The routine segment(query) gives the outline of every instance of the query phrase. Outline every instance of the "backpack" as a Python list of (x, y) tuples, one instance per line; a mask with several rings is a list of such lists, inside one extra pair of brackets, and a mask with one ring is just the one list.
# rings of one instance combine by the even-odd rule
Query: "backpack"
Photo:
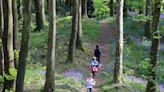
[(98, 67), (94, 66), (92, 67), (92, 71), (97, 72), (98, 71)]

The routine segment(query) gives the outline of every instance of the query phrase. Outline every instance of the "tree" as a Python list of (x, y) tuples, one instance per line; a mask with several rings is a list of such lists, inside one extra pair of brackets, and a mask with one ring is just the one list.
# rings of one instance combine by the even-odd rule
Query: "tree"
[(43, 2), (45, 1), (41, 0), (34, 0), (35, 11), (36, 15), (36, 25), (37, 25), (34, 31), (42, 31), (40, 30), (44, 28), (44, 17), (45, 17), (44, 13), (43, 9), (44, 11), (43, 7), (44, 9), (44, 5)]
[(89, 18), (93, 17), (93, 12), (94, 14), (95, 9), (94, 5), (93, 0), (86, 0), (88, 1), (87, 4), (87, 14)]
[(17, 8), (18, 12), (18, 19), (20, 20), (22, 17), (22, 0), (17, 0), (18, 4)]
[(82, 9), (82, 6), (81, 8), (82, 4), (82, 0), (79, 0), (78, 9), (79, 9), (78, 12), (78, 30), (77, 34), (76, 47), (81, 50), (84, 51), (82, 40), (82, 30), (81, 17), (82, 13), (81, 15), (82, 11), (81, 13)]
[(45, 17), (46, 17), (45, 14), (45, 0), (40, 0), (42, 1), (41, 5), (42, 3), (42, 13), (43, 23), (44, 25)]
[(157, 60), (159, 52), (160, 37), (159, 30), (159, 26), (160, 12), (161, 4), (162, 0), (155, 0), (155, 4), (153, 12), (153, 16), (152, 27), (152, 42), (150, 56), (150, 62), (149, 69), (148, 82), (146, 90), (146, 92), (156, 92), (156, 74)]
[(128, 0), (124, 0), (124, 4), (123, 11), (123, 16), (124, 18), (128, 16), (129, 9), (128, 11), (129, 8), (128, 7)]
[(69, 62), (73, 62), (74, 61), (74, 57), (76, 45), (77, 36), (78, 28), (78, 2), (80, 1), (76, 0), (73, 0), (73, 13), (72, 24), (72, 28), (71, 35), (69, 43), (68, 56), (66, 62), (68, 63)]
[(123, 70), (122, 66), (123, 58), (123, 1), (125, 0), (116, 0), (117, 2), (116, 18), (116, 26), (117, 26), (116, 28), (117, 32), (118, 36), (117, 34), (116, 52), (115, 62), (114, 73), (113, 82), (116, 83), (123, 83)]
[(44, 88), (44, 91), (42, 92), (54, 92), (55, 90), (54, 76), (55, 74), (54, 75), (55, 67), (54, 69), (55, 65), (55, 53), (56, 37), (56, 0), (49, 0), (49, 33), (48, 46), (47, 65), (46, 76), (46, 80)]
[(110, 0), (109, 4), (110, 10), (110, 16), (113, 16), (114, 14), (114, 0)]
[[(5, 75), (13, 76), (10, 74), (10, 70), (14, 69), (14, 61), (13, 46), (13, 23), (12, 8), (12, 0), (3, 0), (3, 6), (4, 22), (4, 28), (2, 42), (3, 42), (4, 58), (4, 69)], [(14, 78), (12, 78), (9, 80), (5, 77), (4, 76), (3, 92), (5, 92), (5, 90), (9, 90), (13, 88), (14, 80)]]
[(17, 11), (18, 13), (17, 8), (17, 0), (12, 0), (12, 4), (13, 18), (13, 47), (14, 49), (18, 49), (17, 43), (17, 39), (18, 25), (18, 16)]
[(82, 0), (82, 16), (87, 17), (88, 17), (87, 14), (87, 0)]
[[(17, 37), (18, 29), (18, 17), (17, 4), (17, 0), (12, 0), (12, 4), (13, 18), (13, 47), (14, 51), (18, 49), (18, 41)], [(17, 68), (16, 59), (15, 55), (14, 53), (14, 58), (15, 64), (14, 62), (15, 68)]]
[(49, 3), (48, 5), (49, 0), (45, 0), (45, 14), (49, 13), (48, 12), (48, 11)]
[(150, 38), (150, 35), (151, 31), (150, 33), (152, 21), (151, 17), (152, 15), (152, 7), (153, 1), (151, 0), (146, 0), (146, 8), (145, 15), (150, 18), (146, 21), (144, 29), (145, 29), (145, 34), (144, 32), (145, 37)]
[(4, 74), (3, 73), (3, 53), (2, 40), (3, 26), (4, 28), (3, 21), (3, 7), (2, 0), (0, 0), (0, 75)]
[(30, 28), (31, 14), (31, 0), (24, 0), (23, 3), (23, 24), (22, 37), (21, 46), (19, 55), (18, 70), (17, 74), (16, 87), (16, 92), (23, 92), (24, 81), (25, 71), (26, 63), (27, 61), (28, 51), (29, 35)]

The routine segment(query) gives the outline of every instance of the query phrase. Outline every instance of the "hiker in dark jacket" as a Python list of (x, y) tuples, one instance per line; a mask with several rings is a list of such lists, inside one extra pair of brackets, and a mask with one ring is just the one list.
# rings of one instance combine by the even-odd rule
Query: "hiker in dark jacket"
[(96, 45), (96, 50), (95, 48), (94, 54), (97, 59), (97, 60), (100, 64), (101, 51), (98, 45)]

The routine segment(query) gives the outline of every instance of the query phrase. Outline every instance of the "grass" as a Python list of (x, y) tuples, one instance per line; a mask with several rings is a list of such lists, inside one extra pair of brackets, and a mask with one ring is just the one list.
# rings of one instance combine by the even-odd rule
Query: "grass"
[[(145, 48), (142, 47), (138, 45), (132, 41), (133, 42), (128, 43), (130, 44), (125, 44), (124, 49), (124, 66), (126, 66), (125, 71), (127, 70), (128, 73), (129, 67), (130, 68), (134, 70), (136, 75), (147, 75), (147, 73), (148, 63), (147, 58), (149, 58), (149, 54), (147, 53), (149, 53), (149, 49)], [(127, 67), (128, 69), (126, 69)]]
[[(125, 84), (124, 82), (124, 87), (116, 88), (111, 87), (114, 85), (112, 84), (114, 83), (110, 82), (107, 84), (103, 86), (102, 86), (101, 90), (103, 91), (101, 92), (145, 92), (146, 86), (146, 85), (139, 83), (137, 83), (137, 82), (126, 79)], [(161, 92), (159, 90), (156, 92)]]
[[(25, 84), (25, 88), (26, 92), (38, 92), (43, 89), (44, 83), (45, 82), (44, 77), (45, 73), (44, 75), (45, 72), (41, 70), (35, 69), (33, 70), (28, 70), (26, 74)], [(66, 77), (62, 75), (55, 74), (55, 88), (56, 92), (68, 92), (66, 91), (71, 92), (78, 92), (80, 88), (84, 85), (84, 81), (77, 81), (71, 78)]]
[(101, 28), (99, 22), (91, 19), (87, 20), (88, 19), (84, 19), (82, 24), (83, 26), (82, 30), (83, 28), (84, 41), (91, 41), (98, 42), (100, 37), (100, 32)]
[(109, 72), (103, 72), (102, 75), (103, 79), (107, 81), (107, 83), (101, 86), (101, 91), (104, 92), (144, 92), (145, 90), (145, 85), (140, 83), (137, 83), (137, 82), (126, 79), (125, 78), (124, 87), (116, 88), (115, 87), (115, 85), (118, 85), (116, 84), (114, 85), (112, 82), (113, 77), (112, 79), (113, 75), (113, 74)]

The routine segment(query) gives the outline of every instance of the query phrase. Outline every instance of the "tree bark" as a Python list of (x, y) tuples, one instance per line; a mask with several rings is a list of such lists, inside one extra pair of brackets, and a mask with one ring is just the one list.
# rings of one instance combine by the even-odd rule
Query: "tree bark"
[(34, 31), (41, 31), (44, 27), (44, 17), (45, 17), (44, 13), (43, 9), (44, 11), (43, 6), (44, 8), (43, 1), (44, 0), (34, 0), (35, 11), (36, 15), (36, 25), (37, 25)]
[(129, 10), (127, 9), (129, 9), (128, 6), (128, 0), (124, 0), (124, 4), (123, 11), (123, 16), (125, 19), (128, 15)]
[(45, 10), (45, 0), (40, 0), (42, 1), (41, 5), (42, 3), (42, 9), (43, 21), (43, 25), (46, 20), (45, 17), (46, 19)]
[(18, 49), (18, 42), (17, 38), (18, 26), (18, 15), (17, 11), (18, 13), (17, 8), (17, 0), (12, 0), (12, 4), (13, 18), (13, 46), (14, 50), (17, 49)]
[(2, 35), (4, 27), (3, 18), (3, 7), (2, 0), (0, 0), (0, 75), (4, 74), (3, 73), (3, 52), (2, 39)]
[(110, 16), (113, 16), (114, 14), (114, 0), (110, 0), (109, 4), (110, 10)]
[(17, 74), (16, 87), (16, 92), (23, 92), (24, 81), (25, 71), (26, 63), (27, 61), (28, 51), (29, 35), (30, 30), (31, 14), (31, 0), (24, 0), (23, 3), (23, 25), (22, 36), (21, 47), (19, 55), (18, 70)]
[[(17, 37), (18, 29), (18, 17), (17, 4), (17, 0), (12, 0), (12, 4), (13, 18), (13, 47), (14, 51), (17, 50), (18, 50), (18, 41)], [(16, 69), (17, 67), (17, 66), (15, 54), (14, 55), (14, 63)]]
[[(9, 69), (14, 69), (14, 61), (13, 46), (13, 23), (12, 8), (12, 1), (10, 0), (3, 0), (3, 6), (4, 22), (4, 29), (2, 41), (3, 41), (4, 58), (4, 68), (5, 74), (12, 76), (11, 75), (9, 71)], [(13, 89), (14, 79), (8, 80), (7, 80), (5, 76), (4, 81), (3, 87), (3, 92), (8, 89), (9, 90)]]
[(48, 12), (48, 11), (49, 3), (48, 5), (49, 0), (45, 0), (45, 14), (49, 13)]
[(152, 30), (152, 42), (151, 49), (150, 58), (149, 73), (148, 78), (148, 82), (146, 90), (146, 92), (155, 92), (157, 91), (156, 84), (156, 74), (157, 60), (159, 52), (160, 37), (159, 30), (159, 23), (160, 15), (161, 1), (163, 0), (155, 0), (155, 4), (153, 14)]
[(123, 4), (124, 0), (116, 0), (117, 2), (117, 6), (116, 15), (117, 13), (116, 17), (116, 21), (117, 25), (116, 23), (117, 27), (116, 26), (118, 34), (117, 37), (117, 41), (116, 46), (117, 44), (116, 50), (115, 65), (114, 69), (114, 73), (113, 82), (116, 83), (123, 83), (123, 66), (122, 68), (123, 64), (122, 66), (123, 58)]
[(88, 17), (87, 14), (87, 0), (82, 0), (82, 16), (84, 17)]
[(22, 0), (18, 0), (18, 4), (17, 8), (18, 12), (18, 19), (20, 20), (22, 17), (22, 11), (23, 13), (22, 8)]
[[(145, 28), (144, 26), (145, 31), (145, 35), (144, 33), (145, 37), (149, 38), (147, 39), (150, 39), (151, 31), (151, 29), (152, 19), (151, 19), (147, 20), (147, 22), (145, 24)], [(151, 18), (152, 14), (152, 7), (153, 1), (151, 0), (146, 0), (146, 10), (145, 14), (146, 16)]]
[(88, 0), (87, 5), (87, 15), (89, 18), (93, 17), (93, 12), (94, 14), (95, 9), (94, 5), (93, 0)]
[(55, 70), (55, 53), (56, 37), (56, 0), (49, 0), (49, 19), (50, 17), (49, 22), (49, 33), (48, 46), (48, 50), (47, 65), (46, 76), (46, 80), (44, 88), (44, 91), (42, 92), (54, 92), (55, 90), (55, 84), (54, 80), (55, 82), (54, 78), (55, 72), (54, 74)]
[(82, 6), (81, 8), (82, 2), (82, 0), (79, 0), (78, 9), (79, 9), (78, 12), (78, 30), (77, 34), (76, 47), (80, 50), (84, 51), (82, 40), (82, 28), (81, 17), (81, 12), (82, 14), (81, 10), (82, 12)]
[(66, 62), (69, 63), (67, 62), (73, 63), (74, 59), (75, 50), (76, 46), (77, 35), (78, 29), (78, 2), (80, 1), (76, 0), (73, 0), (73, 13), (72, 24), (72, 28), (71, 35), (69, 43), (68, 56)]

